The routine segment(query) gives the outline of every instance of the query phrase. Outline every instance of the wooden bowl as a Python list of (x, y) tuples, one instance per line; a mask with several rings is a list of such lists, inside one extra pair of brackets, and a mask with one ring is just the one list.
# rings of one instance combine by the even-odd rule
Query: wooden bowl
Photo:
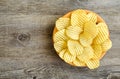
[[(95, 13), (97, 16), (97, 23), (104, 22), (106, 24), (105, 22), (99, 15)], [(69, 12), (63, 16), (61, 17), (66, 18), (71, 18), (71, 16), (72, 12), (73, 12), (75, 11), (71, 11), (71, 12)], [(54, 27), (53, 34), (53, 38), (54, 38), (55, 33), (58, 31), (56, 27)], [(100, 57), (101, 60), (102, 58), (106, 53), (107, 52), (105, 52), (104, 51)], [(84, 10), (87, 14), (91, 12), (93, 11), (85, 10)], [(72, 63), (67, 63), (74, 66), (76, 66)], [(54, 43), (54, 39), (53, 39), (53, 43)], [(108, 35), (108, 37), (109, 37), (109, 36)]]

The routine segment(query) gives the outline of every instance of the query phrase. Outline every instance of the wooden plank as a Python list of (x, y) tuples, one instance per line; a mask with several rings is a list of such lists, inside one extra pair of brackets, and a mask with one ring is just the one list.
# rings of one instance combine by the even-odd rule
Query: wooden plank
[(60, 14), (58, 15), (64, 14), (69, 11), (72, 10), (79, 8), (86, 9), (94, 11), (98, 13), (100, 13), (108, 15), (108, 14), (112, 16), (113, 15), (119, 14), (120, 6), (120, 1), (118, 0), (110, 0), (106, 1), (102, 0), (95, 0), (97, 1), (91, 0), (21, 0), (23, 1), (19, 0), (0, 0), (0, 14), (22, 14), (20, 13), (25, 14), (36, 14), (36, 13), (44, 15), (56, 15)]
[[(23, 72), (27, 69), (29, 70), (29, 69), (33, 68), (33, 70), (37, 68), (41, 68), (45, 66), (45, 71), (43, 68), (42, 72), (43, 71), (42, 73), (48, 73), (46, 72), (51, 71), (50, 73), (55, 73), (57, 69), (60, 72), (55, 74), (59, 76), (63, 75), (63, 78), (66, 78), (65, 74), (66, 76), (67, 75), (71, 74), (72, 76), (73, 77), (69, 77), (67, 76), (67, 78), (75, 78), (79, 77), (88, 78), (85, 73), (81, 73), (81, 71), (86, 71), (90, 79), (90, 77), (94, 79), (99, 78), (99, 76), (94, 77), (95, 75), (88, 74), (91, 73), (99, 72), (96, 69), (94, 72), (89, 70), (85, 68), (81, 69), (81, 67), (79, 72), (84, 76), (76, 76), (78, 75), (77, 72), (75, 74), (76, 68), (72, 67), (72, 72), (69, 71), (71, 70), (70, 66), (63, 62), (56, 54), (53, 48), (52, 43), (52, 33), (54, 26), (55, 20), (62, 15), (55, 15), (57, 16), (52, 15), (48, 15), (44, 16), (40, 15), (2, 15), (4, 16), (0, 16), (5, 19), (4, 20), (0, 20), (1, 28), (1, 38), (4, 39), (4, 44), (2, 44), (3, 42), (3, 40), (1, 40), (0, 39), (2, 48), (0, 48), (1, 52), (0, 57), (0, 70), (4, 72), (0, 73), (2, 78), (6, 77), (12, 77), (18, 75), (21, 77), (26, 77), (27, 74)], [(109, 66), (114, 67), (116, 68), (112, 69), (110, 68), (107, 70), (111, 71), (114, 71), (115, 69), (119, 70), (116, 67), (117, 66), (118, 68), (120, 65), (120, 59), (119, 50), (120, 52), (119, 43), (118, 45), (120, 37), (119, 36), (119, 29), (115, 30), (113, 29), (109, 31), (111, 32), (111, 38), (113, 42), (113, 47), (107, 54), (101, 62), (101, 66), (98, 70), (102, 71), (103, 68), (105, 72), (105, 70), (106, 66), (108, 67)], [(22, 34), (30, 34), (30, 39), (26, 41), (22, 40), (21, 43), (18, 41), (16, 37)], [(46, 78), (45, 75), (39, 75), (43, 77), (40, 78)], [(33, 72), (38, 73), (37, 69)], [(47, 67), (49, 67), (50, 65), (50, 68), (46, 71)], [(61, 70), (66, 70), (67, 67), (67, 71), (65, 72)], [(51, 66), (53, 66), (53, 71), (51, 68)], [(67, 74), (65, 73), (68, 72), (71, 72)], [(101, 74), (104, 73), (104, 72), (99, 73)], [(65, 76), (62, 73), (64, 72)], [(59, 64), (59, 66), (57, 65), (55, 64)], [(37, 74), (33, 74), (33, 76), (35, 75)], [(7, 17), (7, 18), (4, 17), (8, 16)], [(57, 67), (57, 68), (54, 67), (58, 66)], [(76, 69), (79, 70), (79, 68)], [(60, 73), (61, 73), (61, 75), (59, 75)], [(104, 78), (106, 76), (105, 74)], [(57, 76), (54, 77), (57, 78)], [(5, 76), (4, 74), (5, 72)]]

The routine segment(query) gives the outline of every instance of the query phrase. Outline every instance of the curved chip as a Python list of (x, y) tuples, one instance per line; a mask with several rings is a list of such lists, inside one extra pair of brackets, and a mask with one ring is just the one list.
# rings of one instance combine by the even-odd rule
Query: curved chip
[(93, 57), (94, 53), (93, 54), (94, 51), (91, 46), (84, 48), (84, 50), (82, 54), (76, 57), (80, 60), (83, 61), (84, 61), (84, 62), (89, 60), (89, 59)]
[(95, 60), (91, 59), (92, 60), (86, 61), (87, 66), (91, 69), (93, 69), (98, 68), (100, 63), (99, 60)]
[(63, 49), (67, 47), (67, 45), (65, 41), (61, 41), (54, 43), (54, 47), (55, 49), (58, 53), (62, 51)]
[(94, 40), (94, 44), (99, 44), (103, 43), (107, 38), (108, 40), (109, 32), (107, 26), (105, 23), (99, 23), (97, 26), (98, 30), (98, 34), (95, 38)]
[(75, 26), (69, 26), (66, 30), (66, 35), (72, 39), (76, 40), (80, 39), (79, 38), (80, 33), (84, 30), (82, 30), (81, 27)]
[(87, 21), (88, 21), (88, 19), (85, 11), (83, 10), (77, 10), (73, 12), (71, 16), (71, 25), (74, 26), (80, 26), (82, 28), (84, 23)]
[(78, 41), (72, 40), (68, 40), (67, 45), (69, 50), (71, 54), (77, 56), (75, 55), (79, 55), (83, 53), (83, 48)]
[(95, 38), (97, 36), (98, 32), (98, 27), (97, 29), (96, 24), (91, 21), (89, 21), (85, 23), (84, 26), (84, 32), (86, 32), (90, 34), (92, 38)]
[(110, 39), (107, 39), (107, 40), (103, 42), (101, 46), (102, 46), (102, 50), (105, 51), (109, 50), (112, 46), (112, 43)]
[(96, 24), (97, 20), (97, 17), (95, 13), (91, 12), (87, 14), (87, 16), (89, 20), (90, 21), (91, 21)]
[(95, 44), (97, 45), (92, 45), (92, 46), (94, 50), (94, 54), (93, 59), (100, 59), (101, 57), (102, 51), (103, 53), (102, 48), (100, 44)]
[(58, 31), (55, 33), (53, 40), (54, 38), (54, 42), (63, 41), (67, 41), (68, 39), (68, 38), (65, 34), (65, 29)]
[(82, 53), (88, 54), (89, 58), (92, 58), (94, 54), (94, 51), (92, 47), (90, 46), (84, 48), (84, 52)]
[(57, 30), (61, 30), (64, 29), (70, 25), (70, 18), (59, 18), (56, 22), (56, 26)]
[(64, 55), (66, 51), (66, 49), (64, 49), (59, 53), (59, 57), (62, 59), (64, 59)]
[(81, 61), (77, 58), (73, 61), (73, 63), (74, 65), (79, 66), (86, 66), (85, 62)]
[(64, 55), (64, 61), (68, 63), (73, 62), (75, 60), (76, 56), (70, 54), (69, 50), (67, 50)]
[(80, 34), (80, 36), (79, 40), (81, 44), (85, 47), (86, 47), (92, 44), (93, 39), (89, 33), (82, 33), (84, 34)]

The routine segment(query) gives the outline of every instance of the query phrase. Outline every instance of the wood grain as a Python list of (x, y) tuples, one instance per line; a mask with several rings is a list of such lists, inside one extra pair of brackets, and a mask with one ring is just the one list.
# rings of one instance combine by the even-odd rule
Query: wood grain
[[(120, 52), (119, 54), (120, 48), (120, 16), (120, 1), (118, 0), (65, 0), (0, 0), (0, 79), (104, 79), (108, 78), (110, 79), (111, 74), (113, 73), (117, 73), (117, 75), (112, 74), (115, 76), (119, 76), (120, 70)], [(57, 19), (69, 11), (79, 8), (91, 10), (97, 13), (102, 16), (108, 25), (109, 26), (111, 38), (113, 43), (113, 47), (109, 50), (105, 56), (101, 61), (101, 64), (99, 68), (94, 70), (90, 70), (87, 68), (72, 67), (64, 62), (59, 58), (54, 50), (52, 43), (52, 34), (56, 19)]]

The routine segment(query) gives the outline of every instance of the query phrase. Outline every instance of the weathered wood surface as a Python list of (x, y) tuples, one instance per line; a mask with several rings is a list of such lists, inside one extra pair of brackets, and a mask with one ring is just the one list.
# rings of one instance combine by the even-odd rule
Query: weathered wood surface
[[(120, 0), (0, 0), (0, 79), (120, 79), (120, 21)], [(103, 17), (107, 23), (109, 27), (112, 41), (113, 45), (112, 49), (108, 51), (104, 58), (101, 60), (101, 64), (99, 68), (94, 70), (90, 70), (87, 68), (81, 68), (73, 67), (65, 63), (59, 58), (54, 50), (52, 43), (52, 32), (55, 24), (55, 20), (66, 13), (67, 12), (78, 8), (87, 9), (91, 10), (97, 13)], [(116, 77), (111, 77), (112, 75)]]

